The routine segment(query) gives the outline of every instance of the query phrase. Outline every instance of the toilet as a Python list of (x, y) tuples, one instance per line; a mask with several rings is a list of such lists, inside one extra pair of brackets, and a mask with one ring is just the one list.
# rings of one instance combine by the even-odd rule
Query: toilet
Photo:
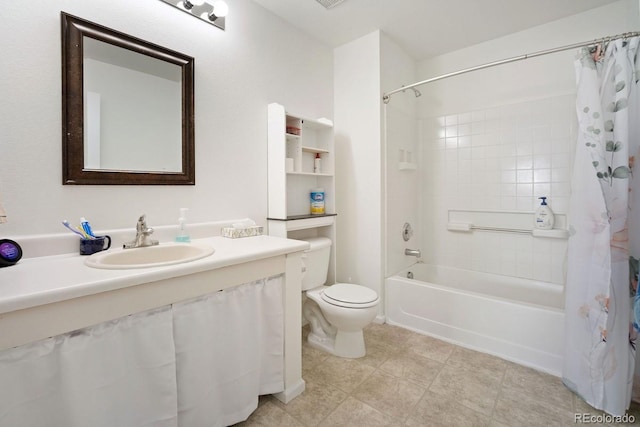
[(308, 342), (313, 347), (343, 358), (357, 358), (365, 356), (366, 352), (363, 334), (363, 328), (373, 321), (378, 311), (379, 297), (375, 291), (364, 286), (354, 284), (340, 283), (329, 286), (324, 286), (327, 279), (330, 258), (331, 240), (324, 237), (300, 239), (309, 242), (310, 247), (303, 256), (303, 267), (302, 290), (306, 292), (307, 299), (303, 306), (303, 316), (310, 324), (311, 330), (308, 336)]

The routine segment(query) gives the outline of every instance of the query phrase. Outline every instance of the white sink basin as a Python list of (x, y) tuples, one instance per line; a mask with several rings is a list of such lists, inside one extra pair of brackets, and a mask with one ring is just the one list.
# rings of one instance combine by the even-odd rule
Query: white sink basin
[(208, 245), (200, 244), (178, 243), (161, 243), (160, 245), (140, 248), (127, 249), (99, 252), (90, 256), (85, 260), (85, 264), (90, 267), (105, 269), (131, 269), (163, 266), (194, 261), (211, 255), (215, 252), (214, 248)]

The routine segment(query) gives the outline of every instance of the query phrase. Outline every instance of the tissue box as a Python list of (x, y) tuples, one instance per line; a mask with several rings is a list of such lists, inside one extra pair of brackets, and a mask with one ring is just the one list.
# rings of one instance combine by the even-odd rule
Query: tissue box
[(247, 237), (258, 236), (263, 234), (263, 226), (249, 226), (251, 227), (241, 228), (226, 227), (222, 228), (222, 236), (228, 238), (240, 238)]

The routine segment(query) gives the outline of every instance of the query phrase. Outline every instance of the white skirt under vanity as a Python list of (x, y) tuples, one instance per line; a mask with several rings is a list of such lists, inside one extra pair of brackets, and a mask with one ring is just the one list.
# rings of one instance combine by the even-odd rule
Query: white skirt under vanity
[(264, 236), (241, 239), (210, 238), (198, 240), (212, 245), (217, 250), (210, 257), (184, 264), (135, 270), (99, 270), (86, 267), (78, 255), (68, 254), (26, 259), (14, 266), (0, 270), (3, 295), (0, 299), (0, 425), (15, 426), (202, 426), (226, 426), (246, 419), (257, 406), (259, 394), (273, 394), (286, 403), (305, 390), (301, 370), (300, 299), (301, 255), (308, 245), (303, 242)]

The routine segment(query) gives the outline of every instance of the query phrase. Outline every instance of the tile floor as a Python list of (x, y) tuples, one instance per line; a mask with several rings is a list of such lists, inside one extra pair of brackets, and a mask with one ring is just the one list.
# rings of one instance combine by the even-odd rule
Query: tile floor
[[(574, 413), (600, 414), (563, 386), (560, 379), (492, 356), (470, 350), (390, 325), (372, 324), (365, 329), (367, 355), (360, 359), (342, 359), (312, 348), (306, 342), (308, 328), (303, 328), (303, 377), (306, 383), (306, 391), (286, 406), (271, 396), (261, 396), (259, 407), (248, 420), (235, 426), (293, 427), (298, 426), (487, 426), (575, 426)], [(640, 425), (640, 405), (633, 403), (629, 413), (636, 417), (636, 424)]]

